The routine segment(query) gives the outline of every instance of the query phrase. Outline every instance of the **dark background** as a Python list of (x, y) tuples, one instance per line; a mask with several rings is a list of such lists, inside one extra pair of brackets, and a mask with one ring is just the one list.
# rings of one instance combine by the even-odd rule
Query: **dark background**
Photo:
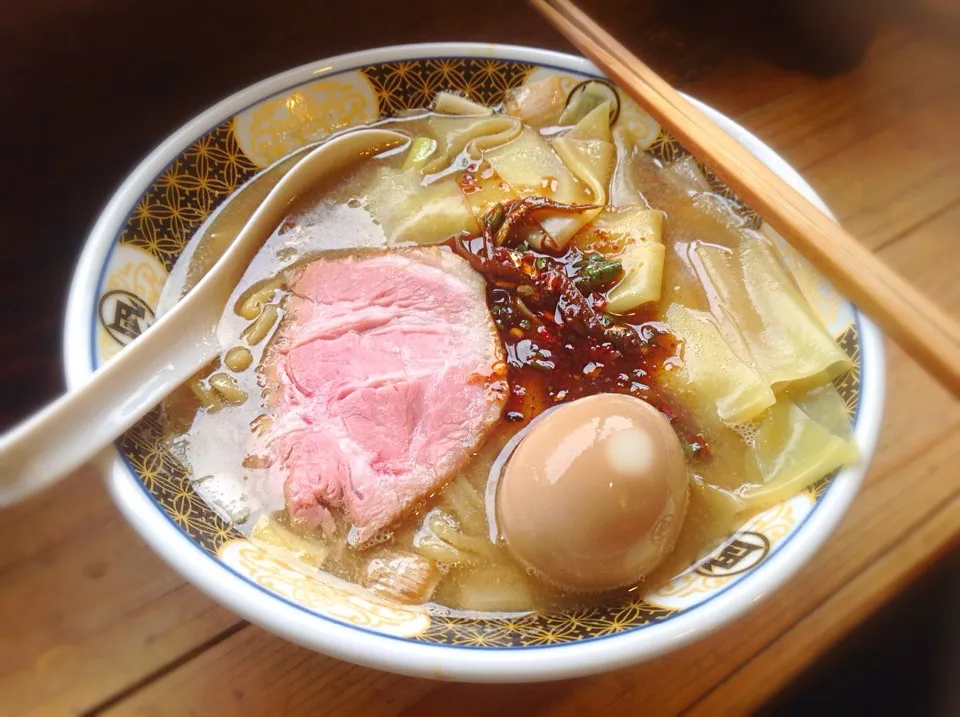
[[(441, 40), (475, 40), (534, 45), (563, 50), (572, 49), (520, 0), (371, 2), (171, 0), (147, 3), (118, 0), (6, 0), (0, 7), (0, 129), (4, 164), (0, 179), (0, 286), (6, 294), (6, 319), (0, 323), (4, 399), (0, 404), (0, 429), (6, 428), (63, 390), (60, 348), (62, 318), (71, 272), (87, 232), (101, 208), (128, 172), (163, 138), (205, 107), (250, 83), (284, 69), (327, 56), (382, 45)], [(903, 0), (714, 1), (653, 2), (611, 0), (581, 4), (666, 77), (683, 89), (708, 79), (712, 72), (750, 62), (773, 62), (799, 71), (828, 74), (856, 64), (877, 23), (915, 15), (914, 3)], [(770, 715), (845, 714), (898, 715), (960, 714), (960, 705), (946, 703), (947, 686), (960, 678), (956, 636), (943, 629), (943, 616), (960, 605), (960, 556), (955, 554), (844, 643), (767, 710)]]
[[(309, 0), (233, 0), (169, 0), (148, 3), (129, 0), (0, 0), (0, 136), (3, 140), (4, 171), (0, 175), (0, 217), (4, 218), (0, 278), (8, 294), (20, 298), (14, 321), (0, 327), (0, 343), (18, 347), (17, 359), (5, 359), (6, 400), (0, 404), (0, 429), (8, 426), (63, 389), (58, 339), (72, 265), (100, 209), (127, 174), (157, 143), (194, 115), (229, 94), (271, 74), (328, 56), (383, 45), (442, 40), (490, 41), (574, 51), (522, 0), (412, 0), (390, 2)], [(825, 72), (855, 63), (883, 10), (905, 0), (670, 0), (587, 0), (582, 5), (641, 53), (653, 67), (682, 88), (717, 72), (760, 57)]]

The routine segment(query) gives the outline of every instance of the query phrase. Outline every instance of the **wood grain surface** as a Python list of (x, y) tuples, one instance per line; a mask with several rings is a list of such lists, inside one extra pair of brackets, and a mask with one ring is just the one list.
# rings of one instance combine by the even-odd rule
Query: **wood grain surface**
[[(149, 551), (116, 511), (96, 475), (79, 476), (0, 515), (0, 705), (1, 715), (237, 715), (282, 714), (420, 716), (444, 715), (743, 714), (757, 708), (958, 542), (960, 521), (960, 405), (899, 350), (890, 344), (887, 407), (878, 452), (863, 489), (834, 536), (807, 567), (745, 617), (705, 640), (657, 661), (614, 673), (548, 685), (470, 686), (409, 679), (350, 665), (296, 647), (240, 620), (187, 584)], [(151, 147), (182, 122), (220, 97), (254, 80), (302, 62), (363, 47), (424, 40), (479, 39), (570, 49), (521, 3), (487, 0), (468, 23), (454, 4), (422, 2), (386, 4), (279, 3), (272, 7), (250, 0), (230, 4), (173, 0), (142, 8), (117, 0), (13, 0), (0, 15), (0, 136), (8, 139), (0, 195), (4, 232), (0, 279), (13, 301), (0, 330), (5, 394), (0, 426), (7, 426), (61, 390), (59, 332), (67, 282), (86, 231), (114, 187)], [(758, 29), (744, 13), (715, 16), (641, 2), (583, 2), (603, 21), (615, 20), (625, 41), (667, 79), (741, 122), (780, 152), (811, 181), (850, 232), (956, 316), (960, 314), (960, 43), (942, 26), (910, 13), (883, 19), (861, 67), (825, 80), (770, 64), (755, 54)]]

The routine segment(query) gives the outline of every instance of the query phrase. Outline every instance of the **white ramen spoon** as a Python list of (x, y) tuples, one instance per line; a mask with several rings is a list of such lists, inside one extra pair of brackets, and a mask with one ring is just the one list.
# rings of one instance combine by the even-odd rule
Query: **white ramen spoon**
[(286, 216), (292, 203), (323, 179), (360, 160), (408, 142), (408, 136), (384, 129), (354, 130), (333, 138), (307, 154), (276, 184), (216, 264), (190, 292), (139, 337), (91, 375), (86, 385), (69, 392), (0, 437), (0, 507), (9, 506), (71, 473), (100, 452), (221, 352), (215, 329), (231, 295), (256, 253)]

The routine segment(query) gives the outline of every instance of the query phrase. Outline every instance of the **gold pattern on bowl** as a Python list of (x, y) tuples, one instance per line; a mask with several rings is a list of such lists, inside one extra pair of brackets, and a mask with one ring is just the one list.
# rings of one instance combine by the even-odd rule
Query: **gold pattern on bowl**
[(426, 612), (372, 600), (354, 590), (333, 584), (333, 580), (322, 580), (304, 574), (244, 538), (230, 540), (219, 547), (218, 558), (260, 586), (281, 597), (296, 603), (312, 611), (354, 626), (376, 630), (388, 634), (403, 637), (413, 637), (425, 631), (431, 620)]

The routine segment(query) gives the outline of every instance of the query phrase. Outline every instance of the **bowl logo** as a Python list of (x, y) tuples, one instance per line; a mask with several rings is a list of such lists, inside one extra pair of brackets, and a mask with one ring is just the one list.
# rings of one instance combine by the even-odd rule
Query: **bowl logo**
[(153, 323), (155, 316), (153, 311), (145, 301), (138, 296), (128, 291), (122, 290), (113, 290), (102, 295), (98, 307), (98, 314), (100, 323), (110, 336), (118, 343), (124, 346), (139, 336)]
[(747, 571), (761, 562), (766, 556), (770, 549), (770, 543), (767, 537), (760, 533), (749, 531), (744, 531), (736, 534), (696, 568), (696, 573), (706, 577), (724, 577), (739, 574)]

